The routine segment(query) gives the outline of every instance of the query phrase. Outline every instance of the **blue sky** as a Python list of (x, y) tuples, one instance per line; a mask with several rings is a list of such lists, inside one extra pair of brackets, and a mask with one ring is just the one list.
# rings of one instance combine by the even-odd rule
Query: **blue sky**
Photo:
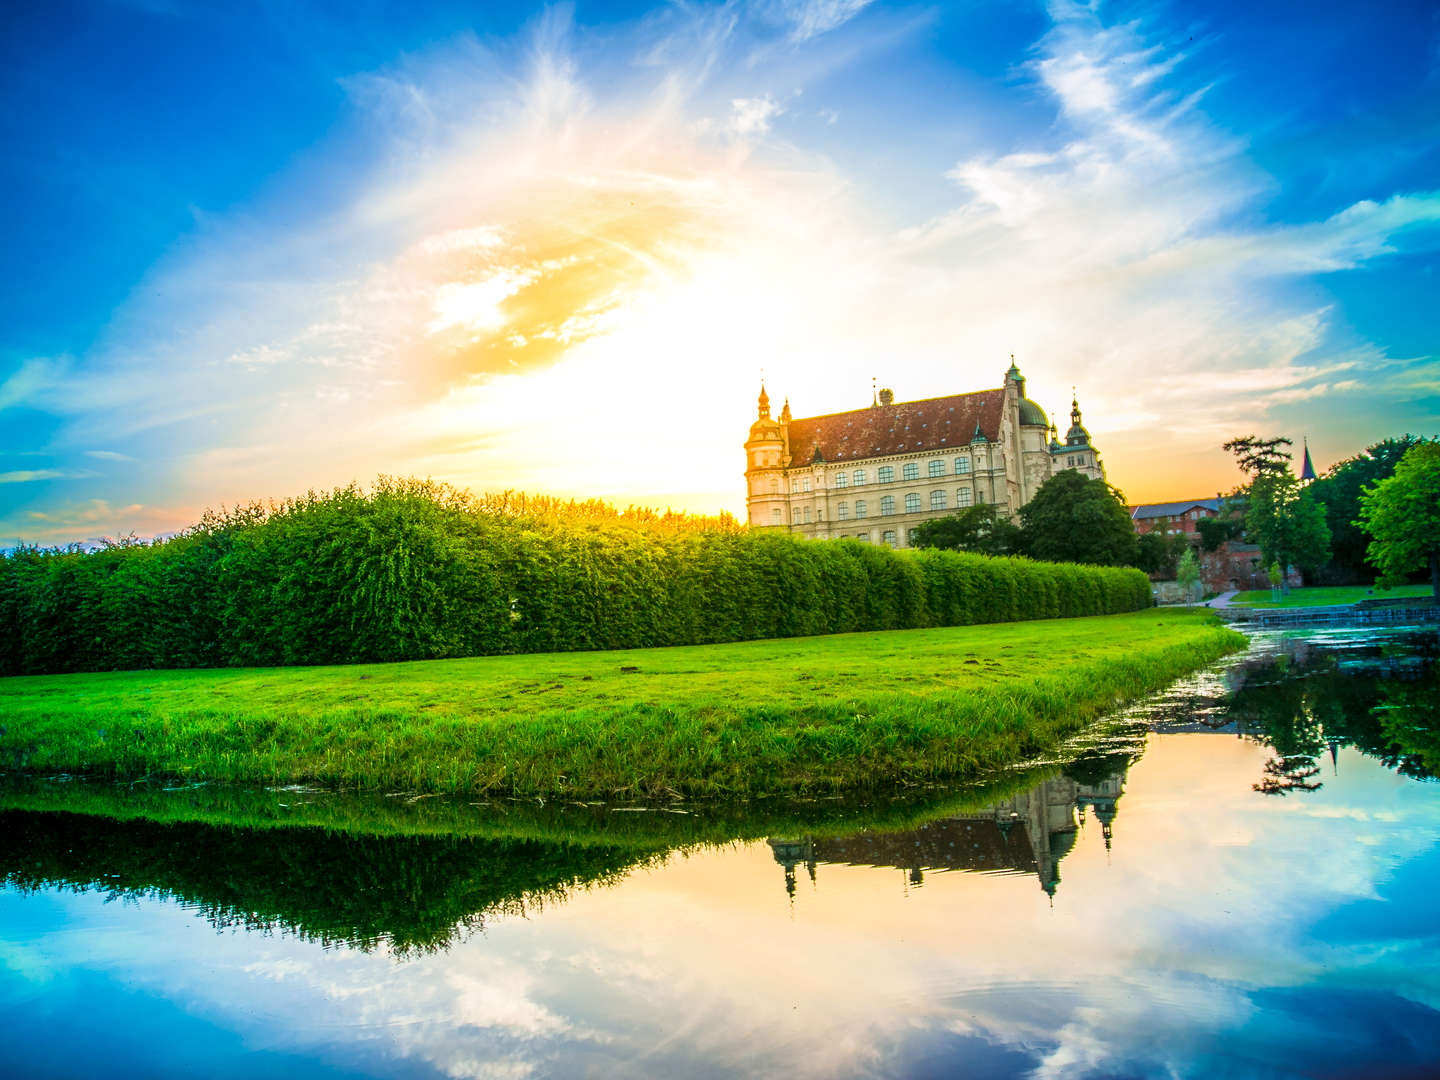
[(15, 5), (3, 26), (0, 272), (0, 538), (48, 542), (183, 527), (205, 507), (394, 474), (708, 510), (743, 507), (740, 452), (760, 369), (801, 416), (866, 404), (872, 374), (907, 399), (995, 386), (1013, 351), (1046, 410), (1064, 412), (1074, 383), (1113, 482), (1137, 500), (1203, 495), (1235, 482), (1218, 442), (1242, 431), (1307, 435), (1322, 466), (1390, 434), (1440, 430), (1440, 282), (1440, 11), (1431, 4), (890, 4), (852, 0), (781, 0), (729, 5), (192, 4), (157, 2)]

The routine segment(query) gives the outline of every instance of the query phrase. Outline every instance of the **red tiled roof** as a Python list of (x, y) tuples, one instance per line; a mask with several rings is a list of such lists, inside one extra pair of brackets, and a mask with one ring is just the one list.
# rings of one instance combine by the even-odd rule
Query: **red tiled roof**
[(788, 426), (792, 466), (809, 465), (818, 449), (826, 462), (848, 461), (910, 452), (947, 451), (969, 445), (977, 425), (990, 443), (999, 441), (1004, 393), (1000, 388), (972, 393), (868, 408), (823, 416), (792, 420)]

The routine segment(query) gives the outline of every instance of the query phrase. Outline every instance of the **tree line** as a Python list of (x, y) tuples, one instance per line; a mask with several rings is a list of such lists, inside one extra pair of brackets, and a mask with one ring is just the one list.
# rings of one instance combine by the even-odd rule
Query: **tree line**
[(265, 505), (210, 512), (182, 534), (156, 542), (120, 541), (93, 550), (23, 546), (0, 558), (0, 675), (100, 670), (372, 662), (497, 654), (712, 643), (775, 637), (1115, 613), (1150, 605), (1148, 580), (1137, 571), (938, 551), (896, 551), (855, 541), (807, 541), (781, 534), (743, 531), (732, 519), (614, 510), (600, 503), (569, 503), (514, 494), (481, 497), (430, 481), (383, 479), (369, 491), (353, 486)]
[(1427, 571), (1440, 598), (1440, 443), (1408, 434), (1376, 443), (1306, 484), (1291, 469), (1293, 441), (1285, 437), (1238, 436), (1222, 445), (1233, 454), (1245, 480), (1222, 498), (1220, 514), (1197, 522), (1198, 540), (1157, 530), (1137, 536), (1122, 493), (1103, 481), (1066, 470), (1049, 478), (1015, 517), (1000, 512), (990, 503), (919, 525), (912, 536), (918, 546), (1100, 565), (1137, 567), (1151, 574), (1199, 581), (1197, 551), (1213, 552), (1230, 539), (1257, 544), (1265, 566), (1298, 567), (1314, 584), (1398, 584)]

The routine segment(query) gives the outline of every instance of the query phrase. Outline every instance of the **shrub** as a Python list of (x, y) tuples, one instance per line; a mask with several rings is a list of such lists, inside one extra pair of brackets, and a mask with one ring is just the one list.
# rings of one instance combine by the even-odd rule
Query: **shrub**
[(615, 510), (598, 503), (564, 503), (509, 493), (481, 498), (426, 481), (383, 479), (368, 493), (355, 487), (214, 513), (180, 536), (148, 544), (129, 539), (94, 550), (19, 548), (0, 558), (0, 675), (115, 669), (339, 663), (723, 642), (761, 638), (1088, 615), (1131, 610), (1150, 605), (1148, 579), (1138, 570), (1050, 563), (939, 550), (896, 551), (851, 540), (809, 541), (770, 531), (744, 532), (730, 519)]

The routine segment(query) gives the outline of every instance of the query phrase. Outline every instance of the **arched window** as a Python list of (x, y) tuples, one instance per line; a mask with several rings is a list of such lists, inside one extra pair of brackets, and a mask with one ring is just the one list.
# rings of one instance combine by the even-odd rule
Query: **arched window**
[(957, 507), (968, 507), (971, 503), (972, 494), (970, 488), (959, 488), (956, 493), (956, 503)]
[(946, 495), (943, 490), (932, 491), (930, 498), (930, 505), (932, 510), (941, 510), (946, 509)]
[(877, 468), (876, 475), (876, 483), (885, 483), (892, 482), (894, 478), (894, 470), (892, 466), (882, 466)]
[(896, 547), (897, 535), (895, 531), (888, 530), (882, 533), (882, 542), (886, 545), (892, 548)]
[(782, 524), (782, 509), (777, 507), (772, 509), (772, 524)]
[(884, 516), (893, 515), (895, 507), (894, 496), (886, 495), (880, 500), (880, 514)]
[(804, 523), (811, 523), (812, 513), (812, 508), (808, 505), (803, 508), (803, 519)]
[(852, 479), (854, 486), (863, 486), (866, 482), (866, 473), (864, 469), (857, 469), (853, 471)]
[(919, 468), (918, 463), (912, 462), (904, 464), (902, 471), (903, 480), (914, 480), (919, 478)]
[(779, 487), (778, 479), (774, 479), (772, 478), (770, 482), (770, 490), (772, 494), (778, 493)]
[(955, 460), (955, 472), (958, 476), (970, 473), (970, 462), (968, 458), (964, 457), (957, 457)]
[(849, 474), (843, 470), (835, 474), (834, 479), (833, 486), (838, 489), (843, 489), (849, 487)]
[(867, 516), (867, 504), (865, 500), (857, 500), (855, 504), (855, 518), (862, 519)]
[(842, 501), (837, 504), (836, 511), (839, 520), (847, 520), (849, 517), (849, 505), (847, 501)]
[(905, 497), (905, 509), (907, 513), (918, 512), (921, 508), (920, 496), (916, 493), (908, 493)]
[(929, 477), (938, 477), (945, 475), (945, 469), (943, 460), (935, 459), (928, 462), (928, 473)]

